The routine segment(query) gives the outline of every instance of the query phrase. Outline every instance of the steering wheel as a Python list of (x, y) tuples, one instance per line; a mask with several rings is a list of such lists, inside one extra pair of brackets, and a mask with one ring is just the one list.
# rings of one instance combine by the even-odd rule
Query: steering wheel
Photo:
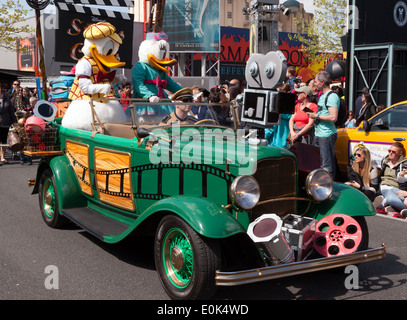
[(197, 124), (195, 125), (200, 124), (207, 121), (213, 122), (217, 125), (219, 125), (219, 122), (213, 119), (202, 119), (204, 120), (200, 120), (194, 123)]

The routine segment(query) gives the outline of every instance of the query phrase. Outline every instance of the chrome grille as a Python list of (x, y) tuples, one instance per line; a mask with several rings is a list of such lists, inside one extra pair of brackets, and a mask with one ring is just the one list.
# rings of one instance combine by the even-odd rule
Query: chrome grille
[[(257, 169), (254, 175), (260, 186), (261, 194), (259, 203), (268, 200), (296, 196), (297, 184), (297, 176), (295, 160), (291, 158), (285, 157), (283, 158), (276, 158), (260, 160), (257, 164)], [(259, 205), (252, 209), (252, 218), (253, 220), (265, 213), (274, 213), (280, 216), (283, 216), (290, 213), (296, 213), (296, 200), (283, 200), (271, 202)]]

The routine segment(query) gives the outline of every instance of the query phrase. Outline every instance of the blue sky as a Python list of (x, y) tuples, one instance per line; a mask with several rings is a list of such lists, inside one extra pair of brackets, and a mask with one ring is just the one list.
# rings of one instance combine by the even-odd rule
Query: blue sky
[(314, 0), (297, 0), (300, 2), (304, 4), (304, 8), (306, 12), (312, 13), (314, 12), (313, 1)]

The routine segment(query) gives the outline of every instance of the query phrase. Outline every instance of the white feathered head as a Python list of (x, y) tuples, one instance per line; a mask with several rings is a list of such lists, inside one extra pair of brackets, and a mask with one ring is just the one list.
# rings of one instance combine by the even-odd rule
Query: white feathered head
[(171, 66), (177, 63), (176, 59), (169, 60), (169, 45), (167, 41), (167, 36), (163, 33), (148, 33), (146, 39), (140, 44), (138, 53), (139, 61), (143, 62), (150, 65), (160, 71), (168, 72), (166, 67)]
[(107, 22), (101, 22), (99, 23), (93, 24), (86, 28), (83, 34), (85, 38), (84, 45), (81, 50), (85, 55), (93, 58), (102, 72), (107, 73), (113, 68), (123, 67), (126, 63), (118, 61), (115, 56), (118, 51), (119, 47), (122, 42), (122, 40), (116, 32), (116, 28)]

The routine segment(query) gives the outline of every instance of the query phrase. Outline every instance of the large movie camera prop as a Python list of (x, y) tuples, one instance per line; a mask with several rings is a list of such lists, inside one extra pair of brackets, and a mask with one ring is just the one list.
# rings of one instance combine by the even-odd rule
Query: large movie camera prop
[(283, 82), (286, 76), (287, 65), (285, 57), (281, 51), (274, 52), (272, 51), (265, 55), (256, 53), (251, 55), (246, 64), (246, 80), (249, 88), (244, 90), (244, 95), (241, 121), (252, 124), (257, 127), (267, 127), (280, 124), (280, 114), (293, 114), (296, 100), (296, 95), (291, 93), (280, 92), (276, 90)]

